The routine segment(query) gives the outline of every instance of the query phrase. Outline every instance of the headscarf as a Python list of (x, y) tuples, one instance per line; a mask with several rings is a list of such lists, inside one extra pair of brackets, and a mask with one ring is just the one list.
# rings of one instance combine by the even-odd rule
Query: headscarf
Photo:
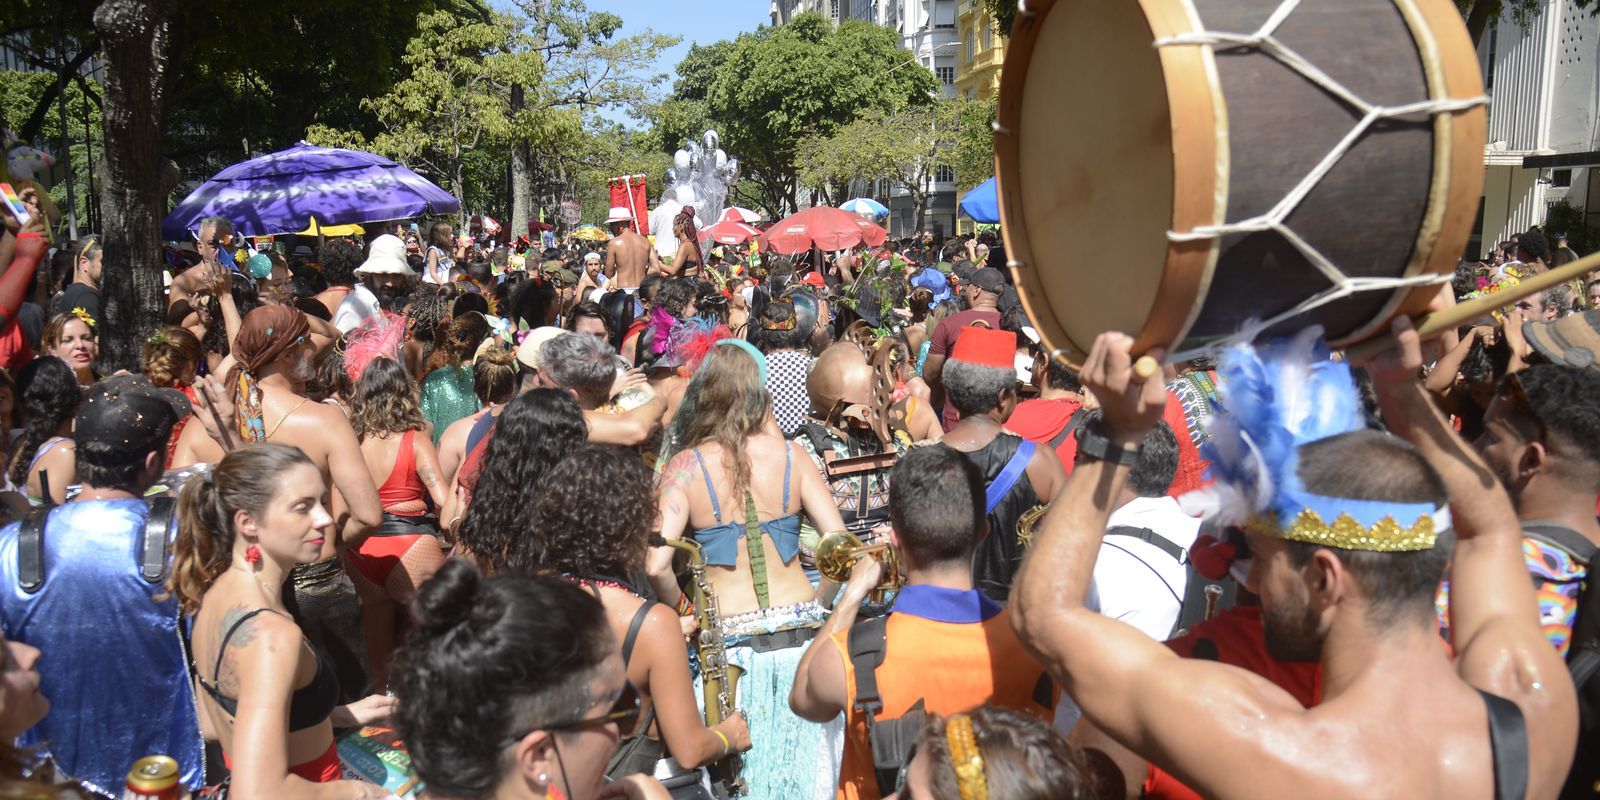
[(235, 362), (228, 375), (228, 383), (234, 387), (237, 425), (242, 438), (248, 443), (266, 439), (261, 393), (256, 381), (260, 370), (297, 345), (309, 332), (309, 325), (303, 313), (289, 306), (265, 305), (250, 312), (243, 320), (241, 328), (232, 345), (231, 352)]
[(676, 224), (682, 226), (683, 230), (694, 250), (697, 264), (703, 265), (705, 261), (699, 242), (698, 232), (695, 221), (695, 213), (692, 206), (684, 206), (675, 219)]

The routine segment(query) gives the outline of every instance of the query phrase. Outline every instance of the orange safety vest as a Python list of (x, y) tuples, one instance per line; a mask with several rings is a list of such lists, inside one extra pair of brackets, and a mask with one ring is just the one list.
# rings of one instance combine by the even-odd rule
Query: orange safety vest
[[(898, 719), (921, 700), (927, 713), (949, 715), (989, 702), (1032, 715), (1049, 722), (1061, 693), (1013, 633), (1006, 611), (975, 590), (965, 592), (922, 585), (903, 587), (885, 626), (885, 655), (875, 674), (883, 706), (875, 721)], [(866, 718), (854, 709), (857, 687), (855, 669), (849, 657), (848, 631), (841, 631), (831, 639), (846, 669), (846, 731), (837, 796), (841, 800), (876, 800), (881, 797), (874, 769)]]

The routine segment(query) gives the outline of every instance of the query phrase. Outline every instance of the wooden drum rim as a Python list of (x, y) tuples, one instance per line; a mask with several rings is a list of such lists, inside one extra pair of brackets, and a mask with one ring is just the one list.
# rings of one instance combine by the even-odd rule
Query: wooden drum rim
[[(1170, 193), (1173, 212), (1166, 229), (1184, 232), (1225, 222), (1227, 202), (1228, 149), (1226, 108), (1210, 47), (1165, 47), (1157, 53), (1164, 81), (1172, 139), (1173, 185), (1151, 189)], [(1024, 166), (1020, 157), (1023, 88), (1044, 20), (1058, 0), (1025, 0), (1019, 8), (1003, 71), (996, 120), (995, 151), (997, 193), (1009, 261), (1028, 318), (1057, 356), (1077, 367), (1093, 342), (1073, 340), (1061, 326), (1048, 298), (1020, 205)], [(1220, 239), (1169, 243), (1156, 294), (1140, 330), (1134, 332), (1136, 353), (1181, 342), (1200, 312), (1220, 253)], [(1188, 0), (1137, 0), (1154, 40), (1199, 31), (1199, 19)], [(1099, 2), (1103, 0), (1059, 0), (1065, 2)]]

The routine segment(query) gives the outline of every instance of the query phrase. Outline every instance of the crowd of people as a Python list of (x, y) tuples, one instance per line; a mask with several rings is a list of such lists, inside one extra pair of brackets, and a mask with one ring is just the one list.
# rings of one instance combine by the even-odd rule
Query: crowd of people
[[(141, 756), (170, 756), (178, 785), (198, 796), (253, 798), (704, 798), (1484, 797), (1593, 797), (1600, 750), (1563, 661), (1600, 653), (1588, 568), (1600, 539), (1600, 310), (1584, 311), (1600, 284), (1549, 290), (1432, 342), (1396, 322), (1397, 348), (1369, 362), (1347, 365), (1310, 336), (1147, 372), (1124, 334), (1102, 334), (1078, 371), (1054, 357), (1031, 324), (995, 236), (906, 238), (875, 248), (784, 255), (698, 241), (690, 213), (667, 257), (617, 208), (608, 243), (565, 248), (458, 238), (449, 222), (370, 226), (370, 237), (255, 251), (225, 218), (204, 219), (192, 245), (170, 248), (166, 324), (147, 334), (137, 372), (101, 363), (101, 243), (92, 237), (49, 247), (40, 223), (8, 223), (0, 244), (0, 434), (6, 437), (0, 564), (4, 691), (0, 696), (0, 796), (117, 797)], [(1546, 269), (1552, 248), (1533, 230), (1486, 262), (1464, 265), (1441, 303), (1496, 290)], [(388, 732), (403, 781), (358, 780), (342, 750)]]

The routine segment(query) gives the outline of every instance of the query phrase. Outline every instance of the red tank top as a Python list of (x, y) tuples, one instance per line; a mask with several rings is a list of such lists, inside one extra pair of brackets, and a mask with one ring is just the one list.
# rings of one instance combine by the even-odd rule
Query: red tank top
[(378, 487), (378, 494), (381, 506), (386, 510), (403, 503), (423, 500), (425, 489), (417, 473), (414, 451), (414, 441), (415, 431), (407, 431), (402, 437), (391, 473), (382, 485)]

